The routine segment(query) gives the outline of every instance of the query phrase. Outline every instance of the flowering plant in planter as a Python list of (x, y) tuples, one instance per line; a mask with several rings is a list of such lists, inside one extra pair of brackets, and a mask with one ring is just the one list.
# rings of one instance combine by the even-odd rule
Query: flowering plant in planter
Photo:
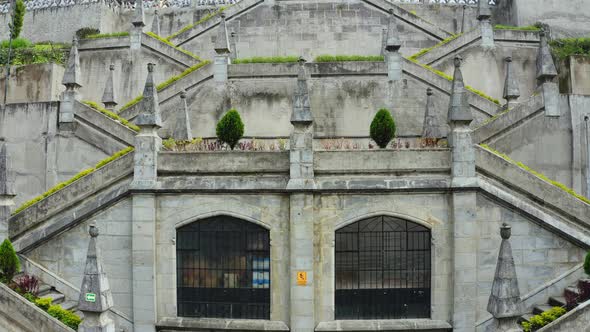
[(590, 252), (588, 252), (585, 258), (584, 265), (584, 271), (588, 276), (589, 277), (584, 279), (580, 279), (578, 283), (578, 287), (580, 291), (579, 301), (580, 303), (590, 299)]

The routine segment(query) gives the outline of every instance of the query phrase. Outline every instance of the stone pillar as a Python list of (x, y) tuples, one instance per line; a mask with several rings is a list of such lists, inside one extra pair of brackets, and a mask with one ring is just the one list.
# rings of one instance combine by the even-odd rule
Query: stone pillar
[(382, 31), (382, 41), (380, 55), (384, 57), (385, 57), (386, 53), (387, 34), (388, 29), (387, 28), (383, 28)]
[(434, 101), (432, 97), (433, 93), (431, 88), (427, 88), (426, 94), (427, 96), (426, 108), (424, 118), (422, 136), (423, 138), (432, 139), (439, 139), (443, 137), (440, 127), (437, 120), (435, 116), (436, 110), (434, 105)]
[(145, 26), (145, 18), (143, 4), (143, 0), (135, 0), (136, 6), (133, 16), (132, 23), (132, 27), (130, 33), (130, 48), (133, 50), (138, 50), (141, 48), (141, 44), (143, 29)]
[(109, 67), (109, 74), (106, 81), (104, 90), (102, 98), (102, 102), (107, 110), (114, 111), (117, 104), (115, 100), (114, 77), (113, 73), (114, 73), (115, 66), (112, 63)]
[(132, 264), (133, 286), (133, 304), (134, 330), (139, 331), (154, 332), (157, 317), (156, 308), (156, 255), (155, 251), (156, 243), (156, 195), (150, 192), (157, 184), (157, 161), (158, 153), (161, 147), (161, 140), (157, 132), (162, 125), (156, 88), (153, 77), (154, 64), (149, 63), (148, 72), (141, 104), (141, 112), (137, 118), (136, 123), (140, 128), (139, 134), (135, 138), (134, 169), (134, 178), (130, 188), (134, 191), (132, 198)]
[(480, 22), (480, 26), (482, 38), (482, 47), (487, 48), (494, 48), (494, 33), (493, 28), (491, 24), (491, 9), (487, 1), (478, 1), (478, 9), (477, 18)]
[(291, 120), (293, 127), (290, 140), (290, 178), (286, 189), (291, 190), (290, 203), (290, 331), (295, 332), (313, 332), (315, 327), (314, 292), (315, 277), (313, 269), (314, 253), (314, 228), (313, 191), (316, 187), (314, 179), (313, 166), (313, 118), (310, 108), (309, 94), (307, 84), (307, 74), (305, 68), (305, 61), (301, 58), (299, 62), (299, 70), (297, 82), (297, 86), (293, 100), (293, 109)]
[(180, 140), (184, 140), (189, 141), (193, 139), (190, 122), (189, 112), (187, 103), (186, 98), (186, 91), (182, 90), (180, 94), (181, 103), (179, 112), (181, 113), (179, 118), (177, 127), (175, 131), (174, 138)]
[(72, 131), (75, 126), (75, 113), (76, 101), (82, 99), (78, 90), (81, 86), (81, 76), (80, 63), (78, 49), (78, 40), (76, 36), (74, 36), (71, 50), (69, 56), (67, 65), (62, 82), (66, 89), (62, 94), (61, 99), (59, 115), (59, 129)]
[(14, 205), (14, 201), (13, 200), (15, 196), (13, 189), (12, 181), (10, 180), (9, 171), (9, 163), (6, 144), (3, 138), (0, 138), (0, 244), (4, 239), (8, 238), (8, 220), (10, 217), (11, 211)]
[(507, 101), (506, 105), (506, 109), (514, 107), (517, 103), (517, 99), (520, 97), (519, 84), (517, 77), (514, 72), (511, 63), (513, 58), (509, 56), (505, 58), (506, 64), (506, 71), (504, 89), (503, 94), (503, 98)]
[(553, 116), (557, 117), (560, 116), (559, 99), (559, 91), (557, 83), (553, 81), (558, 74), (547, 42), (545, 30), (539, 33), (540, 37), (540, 45), (537, 56), (536, 63), (537, 70), (536, 75), (540, 91), (544, 99), (545, 111), (545, 116)]
[(217, 31), (216, 39), (214, 47), (216, 54), (214, 61), (214, 81), (219, 83), (223, 83), (227, 82), (228, 76), (228, 67), (231, 50), (230, 48), (228, 35), (226, 25), (225, 14), (222, 12), (220, 15), (221, 20)]
[(517, 322), (518, 318), (524, 313), (524, 307), (520, 295), (514, 260), (509, 239), (511, 235), (511, 228), (508, 224), (504, 223), (500, 229), (500, 233), (502, 240), (498, 257), (497, 265), (493, 282), (492, 289), (487, 308), (494, 318), (493, 323), (488, 326), (486, 332), (519, 332), (521, 329)]
[(151, 31), (159, 36), (160, 36), (161, 32), (160, 25), (160, 19), (158, 10), (155, 10), (154, 13), (154, 19), (152, 23)]
[(457, 56), (454, 61), (455, 69), (450, 100), (448, 119), (450, 127), (449, 142), (451, 149), (452, 166), (451, 171), (452, 185), (451, 203), (451, 217), (453, 224), (453, 248), (454, 266), (453, 287), (454, 291), (453, 302), (453, 331), (458, 332), (475, 332), (477, 301), (477, 280), (476, 247), (478, 231), (476, 220), (476, 192), (477, 180), (475, 170), (475, 157), (471, 134), (469, 126), (473, 119), (470, 109), (460, 67), (461, 58)]
[(80, 292), (78, 308), (84, 315), (84, 319), (78, 328), (78, 332), (115, 332), (115, 326), (114, 322), (110, 317), (108, 311), (113, 305), (113, 299), (107, 276), (103, 268), (101, 252), (97, 244), (97, 238), (99, 234), (99, 230), (95, 225), (91, 225), (89, 229), (89, 233), (91, 237), (88, 248), (85, 269)]
[(230, 61), (232, 62), (237, 58), (238, 58), (236, 43), (237, 34), (234, 30), (233, 27), (230, 33)]
[(389, 9), (389, 19), (387, 32), (387, 36), (385, 48), (385, 59), (387, 66), (388, 77), (389, 81), (400, 81), (402, 76), (401, 57), (399, 50), (401, 47), (401, 43), (399, 38), (399, 34), (397, 28), (397, 22), (393, 13), (393, 9)]

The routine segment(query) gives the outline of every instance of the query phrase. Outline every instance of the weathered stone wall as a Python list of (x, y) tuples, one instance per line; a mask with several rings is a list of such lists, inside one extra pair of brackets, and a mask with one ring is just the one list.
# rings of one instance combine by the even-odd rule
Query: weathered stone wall
[(467, 6), (447, 4), (422, 4), (398, 3), (399, 6), (436, 25), (445, 30), (456, 34), (457, 33), (466, 32), (479, 27), (479, 22), (476, 18), (477, 14), (477, 6)]
[(540, 22), (551, 25), (553, 37), (559, 37), (574, 36), (581, 37), (590, 32), (590, 27), (587, 23), (590, 19), (590, 3), (585, 0), (573, 0), (566, 3), (560, 0), (513, 0), (515, 3), (515, 10), (517, 19), (515, 23), (519, 26), (531, 25)]
[[(7, 103), (20, 103), (31, 102), (54, 101), (58, 100), (60, 94), (65, 88), (60, 84), (63, 77), (64, 69), (62, 66), (51, 63), (48, 64), (37, 64), (22, 66), (12, 66), (9, 81), (7, 99)], [(5, 75), (0, 76), (0, 91), (2, 91), (2, 99), (4, 94), (4, 89)]]
[(582, 95), (590, 95), (590, 56), (577, 55), (573, 55), (559, 62), (559, 82), (560, 92), (564, 93)]

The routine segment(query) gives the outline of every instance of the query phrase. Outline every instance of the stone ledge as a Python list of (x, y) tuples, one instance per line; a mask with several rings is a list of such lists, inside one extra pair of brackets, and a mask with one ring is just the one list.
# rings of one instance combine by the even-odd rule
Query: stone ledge
[(99, 38), (93, 39), (83, 39), (79, 41), (78, 51), (86, 51), (98, 49), (105, 49), (126, 48), (130, 48), (130, 41), (129, 36), (120, 36), (118, 37)]
[(540, 41), (539, 35), (539, 31), (514, 30), (510, 30), (494, 29), (494, 41), (503, 41), (525, 43), (531, 43), (538, 44)]
[(334, 331), (421, 331), (425, 332), (436, 331), (451, 331), (452, 327), (448, 322), (439, 320), (423, 319), (400, 319), (398, 320), (340, 320), (325, 322), (320, 322), (314, 330), (318, 332), (321, 331), (325, 332)]
[(218, 331), (222, 330), (245, 331), (290, 331), (289, 327), (282, 321), (238, 319), (224, 319), (202, 318), (166, 317), (157, 322), (156, 326), (159, 331), (165, 330), (172, 331), (187, 331), (189, 328), (192, 331)]
[(214, 152), (161, 152), (158, 156), (158, 173), (199, 173), (203, 174), (232, 173), (284, 173), (288, 174), (289, 170), (289, 152), (240, 151), (218, 151)]

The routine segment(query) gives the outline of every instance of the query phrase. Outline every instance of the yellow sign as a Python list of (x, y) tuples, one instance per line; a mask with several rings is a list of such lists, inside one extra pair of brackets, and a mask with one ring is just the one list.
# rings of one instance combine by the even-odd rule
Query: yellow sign
[(303, 271), (298, 271), (297, 274), (297, 285), (306, 285), (307, 283), (307, 272)]

